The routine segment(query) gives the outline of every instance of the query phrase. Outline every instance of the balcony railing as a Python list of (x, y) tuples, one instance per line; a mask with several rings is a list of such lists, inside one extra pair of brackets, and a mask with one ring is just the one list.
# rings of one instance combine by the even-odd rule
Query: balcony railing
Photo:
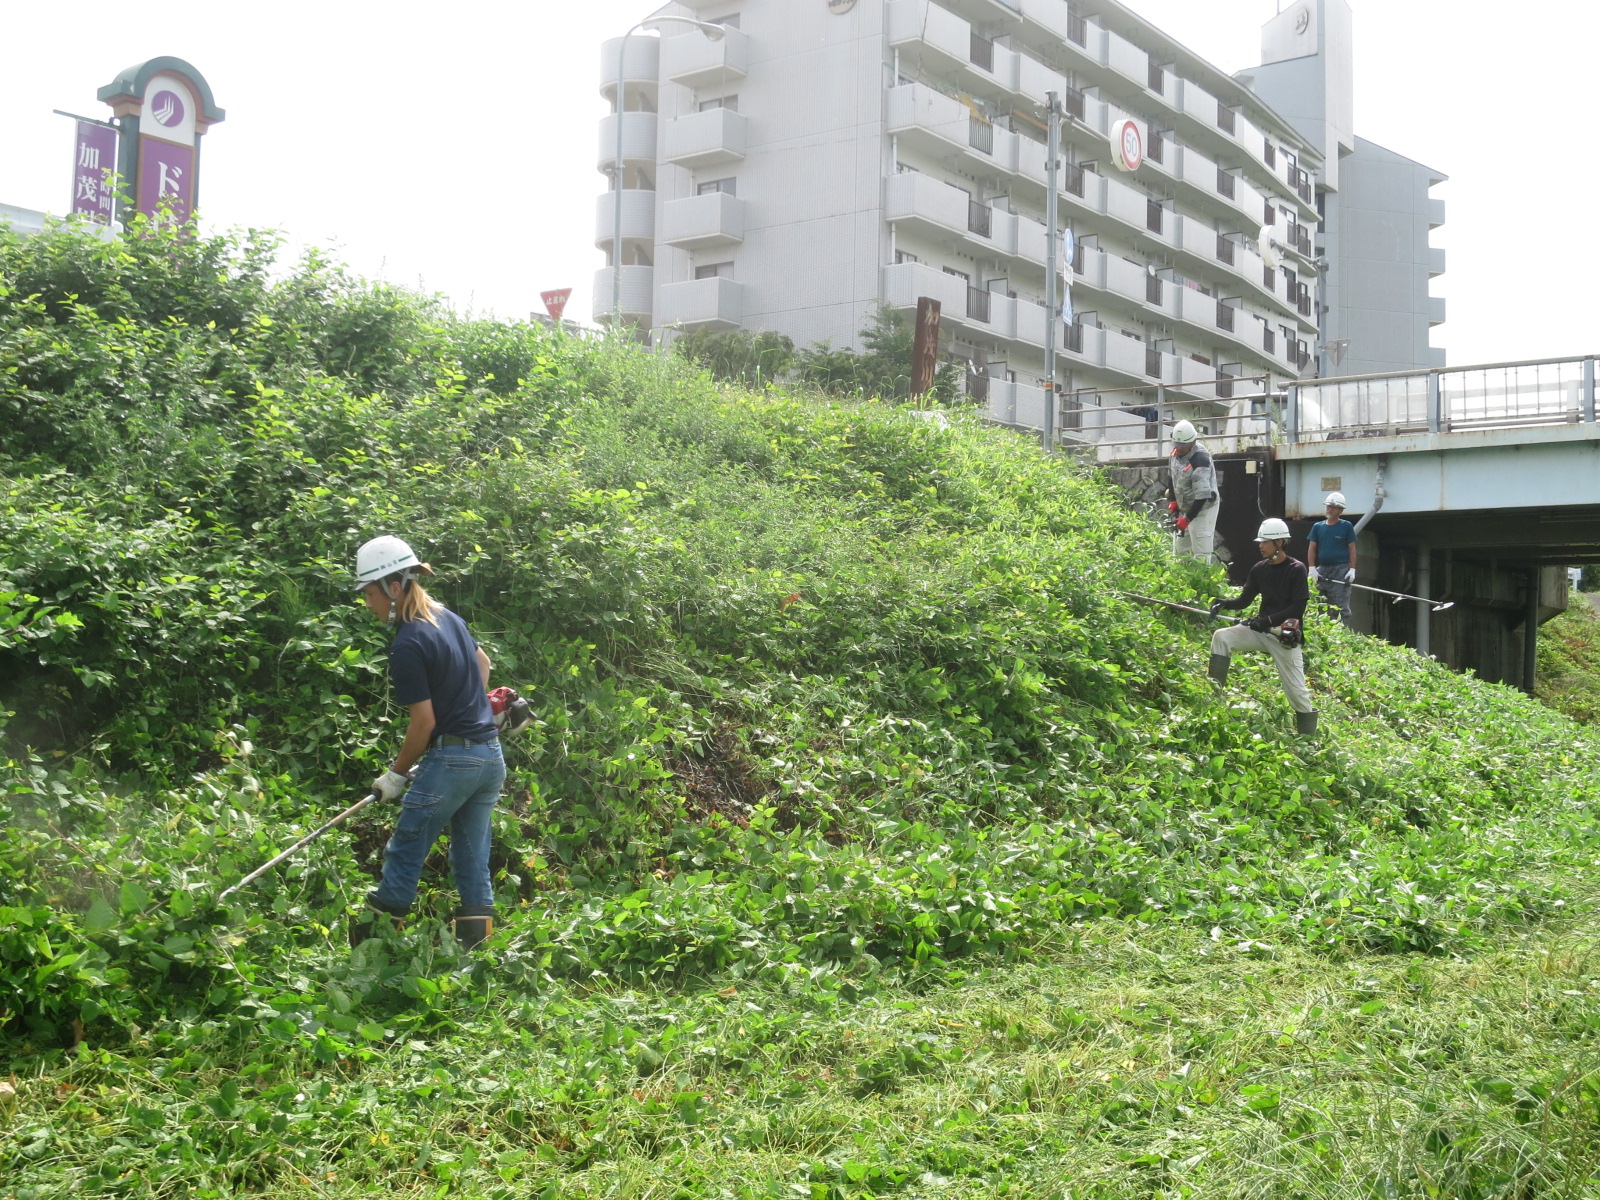
[(1145, 347), (1145, 373), (1154, 378), (1161, 379), (1162, 371), (1162, 354), (1160, 350), (1154, 347), (1149, 346)]
[(1226, 332), (1233, 332), (1235, 328), (1234, 308), (1219, 299), (1216, 306), (1216, 323), (1218, 328)]
[(1235, 177), (1219, 166), (1217, 173), (1217, 191), (1225, 198), (1231, 200), (1235, 199)]
[(966, 393), (972, 400), (985, 403), (990, 399), (990, 377), (985, 373), (970, 370), (966, 377)]
[(970, 319), (986, 323), (990, 322), (990, 299), (991, 293), (985, 289), (969, 286), (966, 290), (966, 315)]
[(1263, 265), (1263, 287), (1270, 292), (1274, 292), (1277, 280), (1277, 275), (1274, 269), (1270, 266)]
[(1148, 199), (1147, 204), (1146, 222), (1148, 230), (1162, 234), (1164, 226), (1164, 207), (1157, 201)]
[(1152, 60), (1148, 67), (1148, 84), (1149, 90), (1159, 95), (1164, 94), (1164, 84), (1165, 72), (1163, 67)]
[(1063, 163), (1063, 186), (1066, 191), (1081, 198), (1084, 194), (1085, 189), (1084, 170), (1080, 165), (1072, 163)]
[(1230, 135), (1235, 134), (1235, 115), (1234, 110), (1219, 104), (1217, 111), (1217, 125), (1219, 130)]
[(1075, 322), (1064, 327), (1063, 348), (1071, 353), (1083, 354), (1083, 326)]
[(1084, 243), (1075, 240), (1071, 268), (1074, 274), (1084, 274), (1086, 258), (1086, 247)]
[(1083, 92), (1077, 89), (1069, 87), (1064, 91), (1063, 108), (1065, 113), (1081, 121), (1085, 119), (1086, 111), (1086, 100)]
[(1269, 327), (1263, 326), (1263, 350), (1269, 354), (1276, 354), (1276, 333)]
[(992, 39), (981, 36), (975, 31), (971, 31), (970, 40), (969, 62), (985, 71), (992, 72), (994, 59), (994, 43)]
[(1296, 306), (1299, 313), (1303, 316), (1310, 317), (1312, 313), (1312, 302), (1308, 286), (1300, 283), (1296, 300)]
[(1266, 197), (1263, 201), (1263, 224), (1269, 226), (1275, 224), (1276, 212), (1271, 197)]
[(1087, 22), (1081, 15), (1069, 11), (1067, 18), (1067, 36), (1070, 41), (1081, 47), (1086, 47), (1087, 41)]
[(1275, 145), (1269, 140), (1264, 140), (1263, 155), (1263, 161), (1267, 167), (1275, 169), (1276, 165), (1277, 153)]
[(1164, 147), (1165, 139), (1162, 133), (1152, 130), (1148, 135), (1145, 150), (1145, 157), (1150, 161), (1157, 163), (1164, 163)]
[(1146, 299), (1148, 303), (1159, 306), (1163, 303), (1163, 280), (1158, 275), (1146, 275)]
[(1289, 227), (1289, 242), (1303, 256), (1308, 258), (1312, 255), (1311, 241), (1307, 226), (1300, 224), (1294, 224)]
[(1235, 260), (1234, 243), (1220, 233), (1217, 238), (1216, 256), (1220, 262), (1232, 266)]
[(992, 237), (992, 209), (987, 205), (977, 201), (969, 199), (967, 221), (968, 231), (985, 238)]
[(986, 154), (992, 154), (994, 145), (994, 128), (991, 123), (973, 114), (969, 119), (968, 138), (968, 145)]

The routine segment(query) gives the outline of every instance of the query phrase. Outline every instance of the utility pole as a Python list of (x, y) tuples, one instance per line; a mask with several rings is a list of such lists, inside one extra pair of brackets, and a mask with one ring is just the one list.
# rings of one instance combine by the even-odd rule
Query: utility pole
[(1060, 315), (1057, 279), (1059, 247), (1058, 226), (1058, 177), (1060, 153), (1060, 110), (1058, 93), (1051, 91), (1047, 93), (1046, 225), (1047, 229), (1046, 266), (1045, 373), (1045, 384), (1043, 448), (1048, 454), (1055, 449), (1056, 395), (1056, 336)]

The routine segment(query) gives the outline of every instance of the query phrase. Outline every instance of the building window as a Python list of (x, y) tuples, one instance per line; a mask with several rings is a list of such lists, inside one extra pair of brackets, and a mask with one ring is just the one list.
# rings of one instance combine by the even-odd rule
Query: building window
[(1275, 145), (1269, 140), (1264, 142), (1264, 161), (1266, 166), (1270, 168), (1276, 168), (1277, 153)]
[(905, 264), (917, 264), (921, 262), (920, 258), (912, 253), (900, 250), (895, 250), (895, 261), (896, 265)]
[(698, 183), (696, 187), (696, 195), (703, 195), (721, 193), (732, 195), (736, 195), (736, 180), (733, 176)]
[(731, 94), (698, 101), (697, 110), (702, 112), (720, 108), (725, 108), (731, 111), (738, 112), (738, 94)]
[(724, 278), (733, 278), (733, 261), (726, 261), (717, 263), (703, 265), (695, 267), (695, 279)]

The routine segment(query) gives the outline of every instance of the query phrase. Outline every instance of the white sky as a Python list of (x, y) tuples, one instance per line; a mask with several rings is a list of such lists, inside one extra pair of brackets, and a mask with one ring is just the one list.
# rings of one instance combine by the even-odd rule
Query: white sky
[[(94, 93), (126, 66), (163, 53), (187, 59), (205, 74), (228, 118), (204, 139), (201, 208), (210, 225), (280, 228), (296, 243), (326, 246), (362, 274), (445, 294), (461, 309), (524, 318), (547, 288), (573, 287), (568, 316), (589, 321), (599, 196), (599, 44), (658, 7), (649, 0), (467, 0), (427, 5), (360, 0), (174, 1), (137, 11), (108, 0), (0, 4), (0, 202), (59, 212), (69, 201), (72, 124), (51, 109), (106, 116)], [(1599, 352), (1593, 296), (1600, 265), (1593, 213), (1600, 158), (1589, 141), (1594, 111), (1591, 53), (1600, 42), (1600, 4), (1560, 0), (1522, 7), (1449, 0), (1351, 0), (1355, 15), (1356, 131), (1452, 177), (1433, 194), (1447, 201), (1447, 222), (1433, 237), (1448, 253), (1448, 272), (1432, 285), (1448, 301), (1448, 321), (1433, 333), (1454, 364)], [(1130, 6), (1226, 71), (1257, 63), (1260, 25), (1277, 10), (1279, 0), (1130, 0)], [(753, 3), (822, 3), (818, 0), (749, 0)]]

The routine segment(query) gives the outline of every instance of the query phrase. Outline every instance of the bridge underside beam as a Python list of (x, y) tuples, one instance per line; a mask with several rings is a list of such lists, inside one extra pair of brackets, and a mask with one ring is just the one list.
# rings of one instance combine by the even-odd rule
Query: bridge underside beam
[(1387, 506), (1377, 514), (1369, 527), (1387, 546), (1429, 545), (1436, 551), (1449, 551), (1464, 559), (1500, 563), (1509, 567), (1548, 565), (1573, 566), (1600, 562), (1600, 504), (1576, 509), (1462, 512), (1443, 514), (1389, 513)]

